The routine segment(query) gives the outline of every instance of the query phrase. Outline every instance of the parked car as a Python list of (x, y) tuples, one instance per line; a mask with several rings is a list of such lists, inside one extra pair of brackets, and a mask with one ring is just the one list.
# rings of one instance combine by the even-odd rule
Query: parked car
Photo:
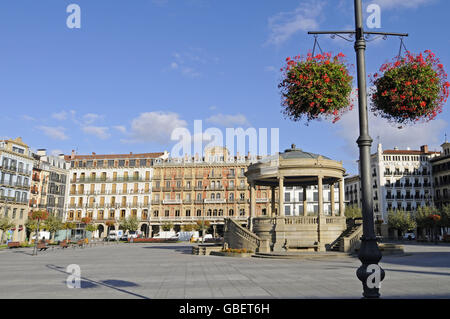
[(128, 231), (128, 238), (134, 238), (132, 239), (138, 238), (138, 234), (137, 231)]
[(107, 237), (107, 241), (109, 241), (118, 240), (119, 238), (118, 234), (114, 231), (110, 231)]
[(406, 233), (405, 233), (403, 237), (403, 239), (411, 240), (415, 240), (416, 238), (414, 233), (410, 232)]
[(129, 236), (127, 235), (129, 234), (123, 234), (120, 238), (121, 241), (128, 241)]

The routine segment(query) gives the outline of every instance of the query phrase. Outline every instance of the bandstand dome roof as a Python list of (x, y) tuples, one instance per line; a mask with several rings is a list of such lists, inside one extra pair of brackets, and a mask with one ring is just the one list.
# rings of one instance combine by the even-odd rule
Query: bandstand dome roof
[(318, 154), (303, 151), (292, 144), (291, 148), (286, 150), (282, 153), (280, 153), (264, 158), (257, 162), (249, 166), (245, 174), (249, 182), (254, 182), (259, 185), (278, 185), (278, 180), (282, 175), (286, 186), (314, 185), (317, 181), (318, 176), (322, 176), (324, 183), (333, 183), (343, 178), (345, 171), (341, 162), (333, 160), (328, 157)]

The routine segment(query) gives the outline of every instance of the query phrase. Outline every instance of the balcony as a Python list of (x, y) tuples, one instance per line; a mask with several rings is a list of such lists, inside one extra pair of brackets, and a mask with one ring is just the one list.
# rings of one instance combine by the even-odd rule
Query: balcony
[(163, 204), (181, 204), (181, 199), (164, 199), (163, 202)]
[(269, 199), (267, 198), (256, 198), (256, 203), (268, 203), (269, 201)]
[(214, 203), (221, 204), (226, 203), (226, 200), (224, 199), (204, 199), (205, 204), (210, 204)]

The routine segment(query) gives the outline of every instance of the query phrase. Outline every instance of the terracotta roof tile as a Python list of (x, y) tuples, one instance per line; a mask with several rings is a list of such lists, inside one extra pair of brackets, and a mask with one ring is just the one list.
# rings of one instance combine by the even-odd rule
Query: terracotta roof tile
[[(87, 160), (100, 159), (98, 160), (107, 159), (140, 159), (157, 158), (164, 155), (163, 151), (157, 153), (152, 153), (130, 154), (111, 154), (97, 155), (99, 154), (91, 155), (75, 155), (74, 158), (76, 160)], [(70, 161), (71, 159), (71, 155), (66, 155), (65, 154), (64, 159)]]

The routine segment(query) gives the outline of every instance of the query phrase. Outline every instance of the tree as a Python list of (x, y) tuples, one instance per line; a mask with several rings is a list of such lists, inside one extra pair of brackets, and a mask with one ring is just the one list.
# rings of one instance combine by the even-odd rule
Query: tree
[(407, 212), (403, 210), (394, 211), (389, 209), (388, 214), (388, 223), (389, 227), (399, 230), (403, 233), (409, 231), (414, 230), (417, 226), (417, 224), (414, 217), (412, 213)]
[(186, 232), (190, 232), (194, 230), (194, 225), (192, 224), (187, 224), (182, 226), (182, 230)]
[(45, 221), (43, 228), (49, 231), (51, 235), (51, 241), (53, 241), (55, 236), (56, 232), (64, 228), (64, 223), (63, 223), (61, 218), (51, 215)]
[(91, 232), (91, 233), (97, 230), (98, 228), (98, 226), (94, 224), (88, 224), (87, 226), (86, 224), (85, 230)]
[(11, 229), (15, 227), (15, 225), (13, 221), (7, 217), (4, 217), (0, 219), (0, 229), (2, 232), (1, 243), (3, 243), (3, 239), (6, 232)]
[(76, 224), (71, 222), (66, 222), (65, 224), (64, 222), (63, 229), (67, 230), (66, 231), (66, 242), (68, 239), (68, 230), (71, 230), (76, 228)]
[(40, 225), (41, 221), (44, 221), (48, 219), (49, 215), (47, 211), (41, 210), (36, 210), (38, 211), (33, 211), (29, 214), (29, 218), (37, 221), (36, 237), (35, 242), (34, 252), (33, 255), (37, 255), (37, 246), (39, 238), (39, 233)]
[(173, 228), (173, 224), (170, 222), (166, 222), (162, 224), (161, 227), (163, 231), (169, 231)]
[(36, 220), (28, 219), (26, 223), (25, 222), (25, 226), (30, 234), (28, 242), (31, 243), (31, 234), (36, 231), (37, 227), (37, 222)]
[(205, 221), (199, 220), (197, 221), (195, 226), (196, 230), (201, 231), (206, 230), (210, 227), (210, 223), (209, 221)]
[(362, 218), (362, 212), (361, 208), (356, 205), (353, 205), (346, 208), (344, 213), (346, 218), (349, 219)]
[(431, 230), (433, 226), (432, 220), (428, 217), (431, 215), (435, 213), (436, 212), (436, 208), (432, 206), (422, 206), (424, 207), (419, 207), (416, 211), (414, 216), (417, 224), (417, 227), (427, 232), (431, 231)]
[(128, 231), (136, 231), (138, 228), (139, 222), (136, 217), (132, 216), (129, 217), (121, 220), (119, 225), (125, 232)]

